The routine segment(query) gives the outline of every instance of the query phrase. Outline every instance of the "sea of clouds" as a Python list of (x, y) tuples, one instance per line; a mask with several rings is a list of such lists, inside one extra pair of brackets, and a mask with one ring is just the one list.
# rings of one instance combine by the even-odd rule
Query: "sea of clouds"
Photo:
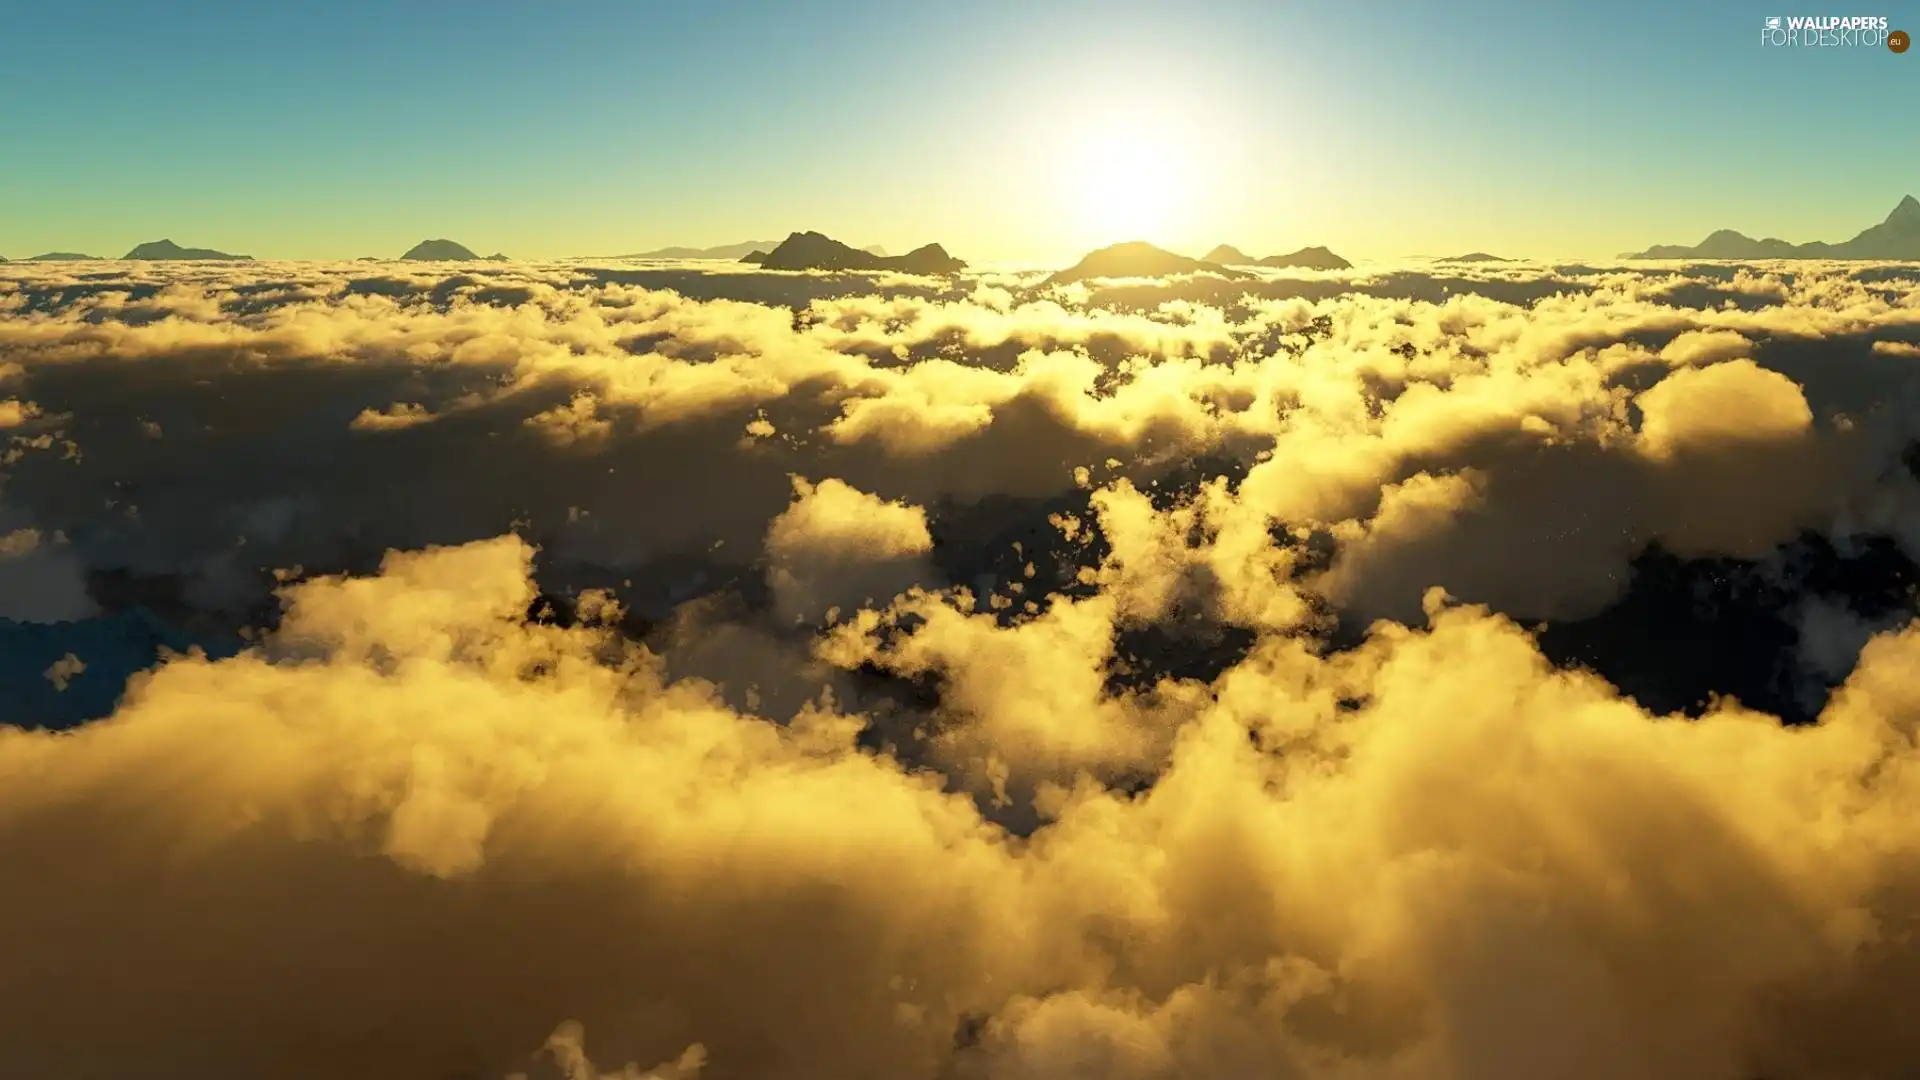
[(1044, 274), (983, 272), (944, 279), (583, 262), (459, 268), (394, 264), (5, 264), (0, 278), (0, 1053), (17, 1076), (74, 1077), (1030, 1080), (1267, 1077), (1355, 1080), (1736, 1080), (1889, 1075), (1920, 1059), (1920, 747), (1920, 268), (1878, 264), (1410, 265), (1328, 273), (1043, 284)]

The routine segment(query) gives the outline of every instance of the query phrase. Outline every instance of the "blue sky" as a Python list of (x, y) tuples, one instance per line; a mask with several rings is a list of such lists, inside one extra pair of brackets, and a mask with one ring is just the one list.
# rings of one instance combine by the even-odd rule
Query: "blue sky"
[[(718, 244), (808, 228), (897, 250), (937, 239), (965, 258), (1056, 259), (1107, 241), (1142, 238), (1180, 248), (1230, 241), (1256, 254), (1320, 243), (1360, 258), (1482, 249), (1523, 256), (1601, 256), (1654, 242), (1694, 241), (1716, 226), (1796, 240), (1847, 238), (1920, 188), (1920, 51), (1761, 48), (1764, 15), (1875, 14), (1920, 31), (1903, 8), (1781, 10), (1755, 3), (1289, 2), (880, 2), (876, 0), (514, 3), (0, 3), (0, 254), (15, 258), (54, 248), (112, 255), (156, 237), (285, 259), (393, 255), (429, 235), (525, 257), (623, 253), (668, 244)], [(1131, 217), (1127, 179), (1075, 166), (1084, 130), (1126, 133), (1151, 127), (1132, 152), (1159, 157), (1180, 209)]]

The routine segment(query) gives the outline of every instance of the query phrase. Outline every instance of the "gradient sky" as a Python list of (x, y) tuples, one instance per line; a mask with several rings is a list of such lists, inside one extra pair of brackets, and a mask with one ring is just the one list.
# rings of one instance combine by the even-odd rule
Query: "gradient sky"
[[(1185, 251), (1230, 241), (1257, 255), (1318, 243), (1360, 259), (1481, 250), (1528, 257), (1601, 257), (1656, 242), (1694, 242), (1717, 226), (1793, 240), (1845, 240), (1920, 187), (1920, 50), (1761, 48), (1764, 15), (1864, 14), (1920, 33), (1920, 11), (1872, 6), (1779, 8), (1749, 2), (1405, 2), (893, 0), (494, 3), (0, 2), (0, 256), (59, 249), (112, 256), (157, 237), (271, 258), (392, 257), (426, 236), (533, 259), (778, 237), (805, 228), (898, 251), (936, 239), (964, 258), (1058, 260), (1115, 240), (1142, 238)], [(1182, 210), (1138, 223), (1087, 217), (1089, 157), (1109, 138), (1141, 139), (1169, 157)]]

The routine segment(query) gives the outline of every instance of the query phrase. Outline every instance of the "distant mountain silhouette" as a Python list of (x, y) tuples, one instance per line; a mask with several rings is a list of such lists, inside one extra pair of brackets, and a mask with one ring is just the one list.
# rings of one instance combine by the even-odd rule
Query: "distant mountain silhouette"
[(756, 265), (763, 264), (769, 256), (769, 252), (762, 250), (755, 250), (742, 257), (739, 261)]
[(253, 256), (230, 254), (210, 249), (184, 248), (167, 239), (139, 244), (122, 258), (126, 260), (188, 260), (253, 261)]
[(1920, 201), (1910, 194), (1904, 197), (1883, 222), (1865, 229), (1850, 240), (1839, 243), (1814, 242), (1795, 244), (1776, 238), (1753, 239), (1733, 230), (1716, 230), (1697, 245), (1656, 245), (1640, 252), (1623, 254), (1622, 258), (1647, 259), (1701, 258), (1710, 259), (1792, 259), (1796, 258), (1920, 260)]
[(651, 259), (718, 260), (738, 260), (755, 251), (767, 252), (779, 243), (772, 240), (759, 240), (702, 248), (672, 246), (637, 254), (620, 256), (618, 258)]
[(66, 252), (51, 252), (34, 256), (24, 261), (101, 261), (101, 257), (83, 254)]
[(1478, 251), (1457, 256), (1437, 259), (1436, 262), (1462, 263), (1485, 262), (1508, 262), (1513, 260)]
[(1221, 244), (1210, 251), (1203, 257), (1203, 261), (1215, 263), (1223, 266), (1240, 265), (1252, 265), (1259, 261), (1231, 245)]
[(1330, 270), (1350, 269), (1353, 264), (1322, 246), (1309, 246), (1284, 255), (1269, 256), (1261, 260), (1259, 265), (1273, 267), (1291, 267)]
[(1322, 246), (1305, 247), (1289, 254), (1255, 259), (1231, 245), (1222, 244), (1211, 250), (1202, 260), (1223, 266), (1252, 265), (1281, 268), (1302, 268), (1332, 270), (1351, 268), (1351, 263)]
[(1242, 271), (1232, 270), (1210, 260), (1198, 260), (1175, 254), (1141, 241), (1117, 244), (1091, 252), (1073, 267), (1056, 273), (1047, 279), (1046, 284), (1066, 284), (1094, 278), (1156, 277), (1189, 273), (1207, 273), (1240, 280), (1251, 276)]
[(497, 262), (506, 262), (511, 261), (508, 256), (501, 253), (495, 253), (485, 257), (484, 261)]
[(966, 268), (967, 262), (951, 255), (938, 243), (929, 243), (900, 256), (874, 256), (882, 262), (885, 268), (920, 274), (946, 274), (955, 273)]
[(870, 254), (883, 258), (888, 257), (886, 250), (880, 245), (870, 245), (860, 249)]
[(445, 239), (430, 239), (420, 242), (401, 256), (401, 260), (428, 261), (474, 261), (481, 257), (461, 244)]
[(886, 256), (855, 248), (816, 232), (795, 232), (770, 252), (760, 264), (767, 269), (784, 270), (891, 270), (922, 274), (942, 274), (953, 273), (965, 268), (965, 262), (951, 256), (938, 243), (925, 245), (901, 256)]

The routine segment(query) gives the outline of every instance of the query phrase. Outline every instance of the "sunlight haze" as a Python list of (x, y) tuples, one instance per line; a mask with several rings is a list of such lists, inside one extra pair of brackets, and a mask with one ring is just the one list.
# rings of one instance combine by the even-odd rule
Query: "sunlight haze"
[[(898, 251), (933, 239), (974, 260), (1067, 260), (1096, 245), (1139, 238), (1180, 250), (1229, 243), (1266, 252), (1322, 243), (1362, 260), (1480, 248), (1526, 257), (1603, 257), (1724, 226), (1801, 241), (1835, 233), (1892, 204), (1920, 174), (1920, 140), (1889, 137), (1876, 104), (1912, 95), (1914, 58), (1759, 50), (1760, 8), (1740, 3), (1654, 4), (1160, 2), (912, 4), (843, 0), (804, 5), (741, 0), (568, 4), (564, 17), (527, 5), (336, 3), (323, 8), (191, 2), (9, 6), (0, 40), (0, 99), (21, 103), (59, 89), (44, 109), (10, 109), (0, 129), (0, 255), (72, 250), (111, 255), (163, 235), (271, 258), (391, 257), (421, 236), (455, 236), (523, 258), (622, 254), (675, 244), (715, 245), (810, 228)], [(1847, 168), (1822, 164), (1845, 146)]]

